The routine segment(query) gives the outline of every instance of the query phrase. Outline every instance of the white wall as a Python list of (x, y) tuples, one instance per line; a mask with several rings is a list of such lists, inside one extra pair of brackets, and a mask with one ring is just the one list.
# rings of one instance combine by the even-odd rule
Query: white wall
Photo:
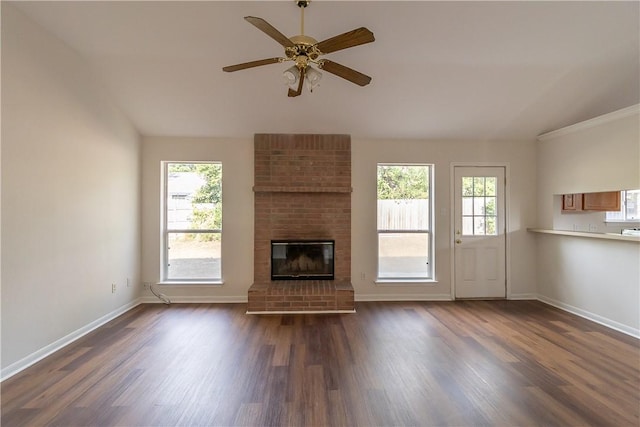
[[(182, 285), (162, 286), (157, 289), (171, 298), (173, 302), (245, 302), (247, 298), (247, 291), (253, 282), (253, 242), (254, 238), (253, 195), (254, 158), (253, 139), (195, 138), (145, 137), (143, 141), (142, 212), (143, 247), (142, 264), (142, 282), (155, 283), (160, 282), (161, 260), (161, 230), (160, 225), (162, 161), (221, 161), (223, 170), (223, 199), (222, 272), (224, 285), (220, 286), (204, 285)], [(148, 290), (143, 295), (148, 302), (156, 300)]]
[[(357, 299), (451, 299), (452, 278), (451, 273), (451, 164), (480, 162), (507, 166), (508, 176), (507, 192), (510, 196), (507, 219), (509, 252), (508, 279), (508, 298), (535, 297), (536, 288), (535, 247), (534, 239), (525, 230), (535, 224), (535, 147), (534, 142), (440, 141), (359, 140), (355, 138), (352, 142), (352, 279)], [(427, 285), (380, 285), (374, 283), (377, 270), (376, 197), (376, 164), (385, 162), (430, 163), (435, 165), (434, 189), (435, 195), (435, 231), (436, 283)]]
[[(640, 275), (638, 267), (640, 263), (640, 245), (634, 242), (610, 241), (558, 235), (537, 235), (537, 262), (540, 267), (538, 274), (538, 292), (541, 299), (632, 334), (640, 336)], [(561, 218), (558, 194), (640, 188), (640, 110), (634, 106), (619, 113), (615, 113), (550, 134), (537, 143), (538, 183), (538, 219), (540, 228), (567, 228), (567, 223), (574, 221), (565, 216)], [(576, 214), (575, 221), (580, 221), (579, 215), (587, 215), (593, 222), (604, 214)]]
[[(140, 149), (139, 136), (126, 118), (112, 105), (85, 62), (65, 45), (45, 32), (8, 3), (2, 3), (2, 129), (1, 202), (2, 238), (1, 280), (2, 286), (2, 376), (6, 377), (68, 341), (69, 337), (137, 302), (138, 296), (140, 249), (139, 171)], [(117, 284), (116, 292), (112, 293), (111, 283)]]
[(537, 144), (538, 210), (538, 225), (543, 228), (553, 228), (554, 215), (559, 215), (559, 198), (555, 198), (556, 205), (554, 208), (554, 195), (632, 189), (640, 189), (640, 109), (636, 106), (553, 132), (542, 137)]
[(635, 336), (640, 336), (640, 244), (634, 242), (594, 239), (579, 237), (539, 234), (537, 238), (538, 242), (537, 261), (541, 268), (538, 274), (538, 293), (541, 300)]
[[(451, 297), (450, 230), (450, 162), (495, 162), (508, 165), (510, 176), (508, 187), (512, 197), (509, 208), (510, 276), (510, 297), (534, 297), (536, 290), (535, 239), (524, 230), (535, 225), (535, 142), (455, 142), (352, 140), (352, 279), (357, 299), (447, 299)], [(246, 301), (248, 288), (253, 282), (253, 141), (204, 138), (143, 138), (143, 250), (142, 269), (143, 281), (155, 283), (160, 280), (160, 242), (161, 160), (181, 161), (218, 160), (223, 163), (223, 287), (172, 285), (157, 288), (176, 301)], [(378, 162), (422, 162), (435, 164), (436, 230), (437, 284), (416, 286), (378, 286), (373, 283), (376, 273), (376, 166)]]

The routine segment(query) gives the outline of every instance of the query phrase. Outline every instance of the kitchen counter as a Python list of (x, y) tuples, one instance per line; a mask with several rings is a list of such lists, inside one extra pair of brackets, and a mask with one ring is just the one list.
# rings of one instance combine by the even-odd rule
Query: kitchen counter
[(640, 243), (640, 236), (623, 235), (618, 233), (606, 233), (584, 232), (564, 230), (543, 229), (537, 228), (527, 228), (527, 231), (537, 233), (547, 234), (568, 236), (599, 239), (612, 240)]

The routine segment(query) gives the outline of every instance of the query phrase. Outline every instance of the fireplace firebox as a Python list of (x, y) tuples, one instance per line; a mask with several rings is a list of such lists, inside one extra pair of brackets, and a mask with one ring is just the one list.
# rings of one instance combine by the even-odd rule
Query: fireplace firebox
[(271, 243), (271, 280), (334, 280), (334, 240), (273, 240)]

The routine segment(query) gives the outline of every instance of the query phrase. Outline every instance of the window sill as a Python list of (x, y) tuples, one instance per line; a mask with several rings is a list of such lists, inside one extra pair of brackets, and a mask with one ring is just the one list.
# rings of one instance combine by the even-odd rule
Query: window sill
[(433, 279), (377, 279), (374, 283), (378, 286), (432, 286), (438, 283), (438, 281)]
[(210, 287), (223, 286), (224, 282), (222, 281), (162, 281), (155, 284), (161, 286), (182, 286), (203, 287)]

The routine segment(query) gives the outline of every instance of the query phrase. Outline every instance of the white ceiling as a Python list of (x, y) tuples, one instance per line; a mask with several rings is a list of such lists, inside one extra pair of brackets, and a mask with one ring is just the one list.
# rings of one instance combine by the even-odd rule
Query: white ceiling
[(305, 12), (305, 32), (319, 41), (364, 25), (375, 33), (376, 42), (329, 54), (325, 57), (371, 76), (372, 84), (362, 88), (326, 72), (317, 90), (289, 99), (280, 73), (291, 64), (277, 64), (230, 73), (222, 72), (222, 66), (283, 55), (282, 46), (242, 19), (248, 15), (262, 17), (288, 37), (300, 33), (300, 12), (293, 1), (262, 1), (138, 2), (17, 2), (16, 6), (83, 56), (95, 69), (120, 106), (143, 135), (250, 137), (255, 133), (346, 133), (358, 138), (461, 139), (533, 139), (536, 135), (635, 104), (640, 101), (640, 2), (618, 2), (521, 2), (334, 1), (314, 0)]

